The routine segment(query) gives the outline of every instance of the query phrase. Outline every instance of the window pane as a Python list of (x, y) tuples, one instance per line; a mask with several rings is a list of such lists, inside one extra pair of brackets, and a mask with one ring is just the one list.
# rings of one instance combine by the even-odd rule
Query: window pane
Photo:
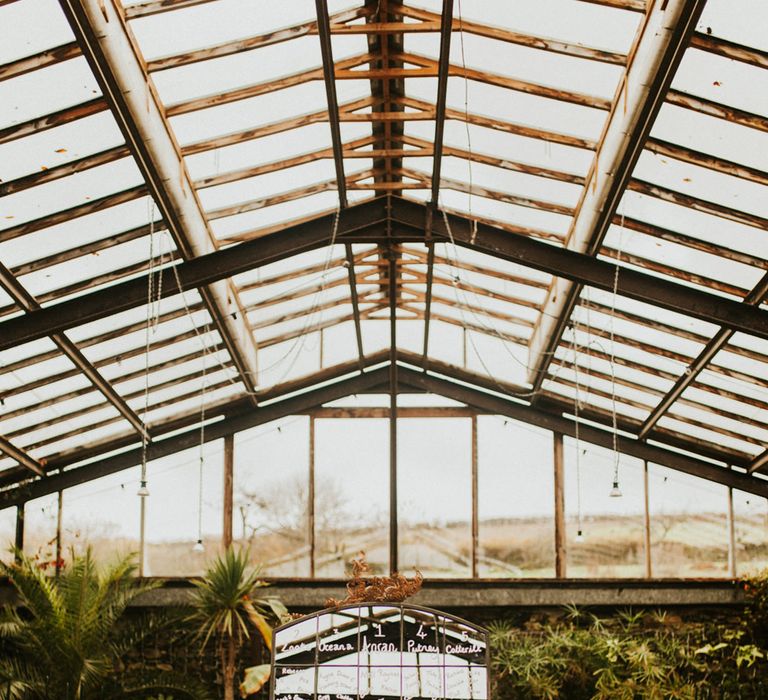
[(304, 417), (291, 417), (235, 434), (234, 492), (233, 536), (237, 544), (249, 547), (252, 560), (261, 566), (264, 575), (298, 577), (310, 575), (307, 503), (308, 479), (308, 419)]
[(657, 465), (649, 465), (649, 494), (651, 514), (651, 539), (653, 576), (658, 577), (714, 577), (727, 575), (728, 541), (726, 487)]
[(101, 562), (109, 562), (132, 553), (137, 555), (139, 548), (140, 514), (140, 498), (137, 494), (140, 483), (140, 467), (136, 467), (65, 490), (63, 495), (62, 516), (62, 545), (65, 558), (69, 557), (70, 548), (81, 555), (87, 547), (91, 547), (97, 560)]
[(554, 501), (552, 433), (496, 416), (479, 416), (478, 421), (478, 439), (479, 461), (478, 470), (479, 550), (478, 565), (480, 577), (500, 576), (505, 577), (548, 577), (554, 575)]
[[(644, 495), (642, 462), (620, 454), (619, 469), (619, 482), (621, 497), (611, 497), (614, 474), (614, 452), (606, 449), (564, 438), (565, 480), (565, 504), (567, 523), (567, 576), (572, 577), (640, 577), (644, 575), (643, 526)], [(577, 540), (579, 526), (582, 531), (582, 541)]]
[(436, 419), (403, 419), (398, 422), (398, 491), (400, 558), (400, 568), (404, 571), (416, 566), (427, 577), (471, 577), (471, 420), (467, 418), (440, 418)]
[(736, 551), (735, 550), (736, 573), (740, 576), (756, 573), (768, 567), (768, 500), (755, 495), (735, 490), (733, 496), (734, 523)]
[(223, 443), (219, 440), (205, 445), (202, 487), (202, 537), (205, 548), (202, 553), (192, 550), (198, 538), (200, 475), (199, 448), (193, 448), (148, 464), (148, 487), (151, 495), (147, 499), (146, 530), (146, 558), (145, 573), (149, 576), (189, 576), (202, 574), (208, 563), (220, 551), (223, 495)]
[(364, 551), (371, 570), (380, 574), (388, 571), (389, 549), (388, 529), (389, 507), (389, 452), (388, 448), (389, 422), (385, 419), (318, 419), (315, 424), (316, 447), (315, 451), (316, 515), (317, 548), (316, 555), (316, 575), (341, 577), (349, 567), (348, 562)]

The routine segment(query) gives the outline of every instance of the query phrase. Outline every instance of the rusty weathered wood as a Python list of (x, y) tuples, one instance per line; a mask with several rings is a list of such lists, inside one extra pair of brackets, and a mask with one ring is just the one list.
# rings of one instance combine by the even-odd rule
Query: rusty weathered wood
[(735, 177), (768, 186), (768, 171), (748, 166), (729, 160), (690, 149), (664, 140), (651, 138), (646, 142), (645, 149), (657, 155), (663, 156)]
[(0, 65), (0, 82), (13, 78), (80, 56), (81, 52), (79, 45), (75, 42), (70, 42), (44, 51), (34, 55), (28, 56), (6, 64)]
[(656, 238), (664, 240), (696, 250), (708, 253), (715, 256), (759, 268), (768, 269), (768, 262), (765, 258), (742, 252), (724, 245), (719, 245), (694, 237), (629, 217), (616, 215), (613, 220), (613, 224)]
[(69, 208), (57, 211), (42, 217), (0, 230), (0, 241), (3, 242), (70, 221), (74, 219), (101, 211), (107, 208), (134, 201), (146, 195), (148, 189), (143, 185), (128, 189), (79, 204)]
[(727, 58), (745, 63), (760, 68), (768, 68), (768, 52), (729, 41), (712, 35), (696, 32), (693, 36), (690, 44), (691, 48), (695, 48)]
[[(462, 18), (452, 20), (452, 31), (466, 33), (526, 47), (573, 57), (624, 66), (627, 57), (622, 54), (593, 48), (584, 45), (562, 42), (555, 39), (519, 33), (505, 27), (490, 26)], [(421, 20), (421, 23), (403, 23), (406, 31), (437, 31), (440, 27), (440, 15), (430, 11), (401, 4), (395, 11), (402, 16)], [(361, 25), (349, 25), (344, 31), (356, 31)]]
[(471, 570), (472, 578), (479, 578), (478, 562), (479, 558), (479, 524), (480, 520), (479, 511), (479, 457), (478, 434), (478, 426), (477, 415), (471, 417)]
[[(557, 180), (574, 184), (583, 185), (585, 181), (584, 177), (578, 174), (561, 171), (540, 166), (468, 150), (444, 144), (442, 151), (444, 156), (451, 156), (503, 169), (544, 178)], [(428, 156), (433, 144), (427, 140), (412, 136), (404, 135), (402, 140), (404, 144), (416, 146), (423, 149)], [(422, 155), (417, 151), (413, 151), (412, 156), (418, 156)], [(403, 154), (408, 155), (409, 151), (405, 150)]]
[(211, 2), (213, 0), (148, 0), (148, 1), (127, 6), (123, 10), (124, 16), (128, 19), (132, 19), (149, 16), (175, 10), (179, 10)]
[(269, 162), (264, 164), (221, 173), (200, 178), (195, 181), (195, 187), (199, 189), (216, 186), (275, 172), (319, 160), (334, 157), (331, 147), (304, 153), (288, 158)]
[(649, 469), (648, 460), (643, 460), (643, 491), (644, 513), (644, 550), (645, 578), (652, 578), (652, 559), (651, 536), (650, 506), (649, 487)]
[[(588, 150), (595, 150), (597, 144), (592, 140), (564, 133), (556, 132), (507, 121), (484, 115), (447, 108), (445, 118), (464, 122), (502, 132), (513, 134)], [(425, 100), (405, 96), (396, 98), (395, 103), (407, 107), (427, 111), (436, 107)]]
[(48, 168), (44, 167), (40, 170), (15, 179), (0, 182), (0, 197), (15, 193), (43, 184), (53, 181), (128, 157), (131, 151), (125, 146), (119, 146), (104, 151)]
[[(182, 154), (186, 156), (200, 153), (281, 133), (313, 124), (328, 121), (327, 109), (315, 111), (240, 131), (230, 133), (204, 140), (187, 144), (181, 147)], [(339, 108), (343, 118), (347, 113), (372, 106), (374, 102), (373, 98), (367, 97), (342, 103)]]
[(579, 1), (597, 5), (634, 12), (642, 13), (646, 13), (648, 8), (648, 4), (647, 0), (577, 0)]
[[(147, 72), (154, 72), (241, 53), (273, 45), (304, 36), (317, 34), (317, 20), (312, 20), (296, 25), (282, 28), (274, 31), (259, 35), (226, 42), (193, 51), (156, 58), (147, 62)], [(344, 23), (368, 16), (372, 10), (365, 7), (359, 7), (335, 13), (330, 16), (333, 34), (344, 30)]]
[(697, 211), (726, 219), (748, 226), (756, 227), (762, 230), (768, 229), (768, 218), (763, 217), (740, 210), (686, 194), (658, 185), (634, 178), (629, 182), (628, 189), (652, 197), (671, 203), (677, 204)]
[(234, 465), (235, 455), (234, 434), (229, 434), (224, 437), (223, 482), (223, 512), (222, 535), (222, 544), (224, 549), (228, 549), (233, 543), (233, 520), (234, 498)]
[[(324, 72), (322, 66), (313, 69), (301, 71), (275, 79), (242, 87), (223, 93), (214, 94), (177, 103), (167, 106), (165, 110), (167, 117), (176, 116), (252, 98), (318, 80), (323, 80)], [(353, 68), (372, 61), (375, 58), (366, 52), (340, 61), (336, 65), (336, 74), (338, 79), (343, 79), (346, 72)], [(356, 79), (364, 78), (364, 74), (358, 74)]]
[(676, 90), (670, 90), (666, 96), (667, 103), (743, 126), (766, 132), (768, 132), (768, 117), (725, 105)]
[[(523, 93), (600, 110), (608, 110), (611, 106), (611, 101), (600, 97), (552, 87), (507, 76), (451, 64), (448, 69), (450, 76), (464, 78)], [(422, 77), (437, 77), (439, 73), (439, 63), (430, 57), (408, 52), (397, 57), (406, 64), (415, 64), (419, 68), (383, 69), (375, 69), (364, 71), (364, 75), (371, 78)], [(351, 78), (354, 71), (340, 71), (339, 77)]]
[(38, 117), (0, 129), (0, 144), (8, 143), (17, 139), (35, 134), (94, 115), (107, 110), (108, 106), (103, 98), (99, 97), (92, 100), (69, 107), (50, 114)]
[[(389, 407), (320, 407), (309, 410), (309, 414), (316, 419), (389, 419), (390, 411)], [(398, 407), (398, 417), (405, 419), (442, 418), (470, 418), (477, 415), (478, 411), (470, 407), (455, 406), (419, 407), (402, 407)]]
[(554, 518), (555, 574), (556, 578), (566, 578), (566, 531), (564, 486), (565, 482), (564, 469), (563, 434), (555, 432), (553, 436), (554, 497)]

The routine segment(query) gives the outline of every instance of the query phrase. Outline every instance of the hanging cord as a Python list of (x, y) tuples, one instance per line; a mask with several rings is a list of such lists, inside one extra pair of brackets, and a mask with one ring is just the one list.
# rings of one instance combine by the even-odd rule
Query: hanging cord
[(618, 248), (614, 272), (611, 314), (610, 321), (610, 358), (611, 380), (612, 443), (614, 464), (613, 475), (613, 483), (611, 493), (614, 497), (621, 496), (619, 485), (619, 463), (617, 414), (615, 360), (615, 314), (623, 239), (624, 227), (624, 213), (622, 213)]
[(202, 380), (200, 398), (200, 433), (198, 487), (197, 520), (197, 541), (195, 545), (195, 550), (200, 552), (204, 550), (202, 535), (203, 501), (204, 479), (205, 449), (205, 429), (206, 403), (205, 403), (207, 380), (206, 374), (207, 366), (207, 352), (204, 346), (202, 358)]
[(467, 148), (469, 156), (468, 161), (468, 182), (469, 186), (468, 197), (468, 209), (469, 217), (472, 222), (471, 243), (475, 244), (477, 233), (477, 220), (472, 216), (473, 192), (473, 157), (468, 107), (469, 97), (469, 80), (467, 74), (467, 67), (465, 53), (464, 31), (463, 24), (463, 16), (461, 0), (458, 0), (458, 9), (460, 52), (462, 65), (464, 74), (464, 120), (467, 143)]
[(149, 248), (146, 314), (145, 339), (144, 400), (142, 423), (145, 429), (142, 434), (142, 448), (140, 482), (138, 494), (142, 498), (149, 495), (147, 484), (147, 459), (148, 437), (146, 429), (149, 408), (151, 336), (159, 324), (161, 287), (162, 282), (158, 281), (158, 290), (156, 296), (154, 283), (155, 269), (155, 248), (154, 241), (155, 205), (154, 200), (150, 197), (148, 203), (149, 233)]
[(573, 357), (573, 365), (575, 380), (574, 418), (576, 460), (577, 502), (577, 541), (581, 541), (583, 537), (582, 516), (581, 450), (580, 441), (580, 416), (581, 400), (580, 385), (579, 362), (579, 346), (577, 336), (579, 331), (577, 318), (574, 314), (573, 320), (571, 342), (571, 349)]
[[(313, 330), (314, 316), (319, 305), (321, 295), (325, 290), (328, 274), (332, 260), (333, 247), (337, 238), (341, 210), (337, 207), (332, 227), (331, 241), (329, 246), (322, 273), (318, 276), (321, 280), (320, 289), (315, 293), (312, 304), (307, 313), (307, 320), (299, 335), (288, 350), (271, 365), (261, 368), (262, 373), (268, 371), (282, 363), (296, 351), (296, 354), (286, 372), (277, 382), (278, 384), (289, 373), (295, 364), (306, 341), (306, 335)], [(210, 322), (203, 323), (202, 330), (195, 322), (176, 265), (171, 265), (177, 290), (182, 300), (186, 315), (190, 321), (191, 327), (204, 353), (210, 351), (204, 336), (211, 332)], [(232, 367), (225, 365), (219, 356), (218, 352), (211, 352), (219, 367), (226, 372), (225, 378), (232, 385), (241, 385), (240, 378), (231, 374)], [(241, 391), (246, 395), (258, 396), (258, 392), (251, 392), (242, 386)]]

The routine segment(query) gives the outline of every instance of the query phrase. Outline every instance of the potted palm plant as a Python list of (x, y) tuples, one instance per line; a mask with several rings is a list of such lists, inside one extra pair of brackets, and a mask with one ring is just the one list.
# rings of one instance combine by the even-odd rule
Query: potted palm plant
[[(202, 650), (214, 644), (223, 670), (224, 700), (235, 700), (235, 681), (242, 647), (253, 634), (260, 635), (268, 649), (272, 649), (272, 627), (268, 619), (270, 615), (280, 620), (290, 618), (286, 609), (275, 597), (256, 596), (256, 590), (267, 585), (259, 579), (259, 571), (250, 566), (248, 552), (230, 547), (212, 563), (201, 580), (194, 582), (196, 589), (193, 599), (193, 612), (189, 618), (197, 627)], [(240, 685), (240, 692), (243, 698), (258, 691), (268, 681), (270, 666), (266, 664), (245, 669), (243, 681)]]

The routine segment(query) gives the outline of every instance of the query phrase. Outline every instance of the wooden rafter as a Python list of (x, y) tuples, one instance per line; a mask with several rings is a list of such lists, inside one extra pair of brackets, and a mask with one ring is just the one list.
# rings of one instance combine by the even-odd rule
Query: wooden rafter
[[(656, 7), (643, 19), (625, 73), (616, 91), (611, 112), (603, 130), (600, 145), (567, 238), (567, 248), (596, 256), (612, 221), (653, 124), (667, 94), (674, 75), (705, 4), (702, 0), (671, 0), (663, 9)], [(536, 393), (546, 377), (548, 364), (561, 339), (582, 288), (563, 279), (554, 279), (539, 324), (533, 337), (529, 354), (529, 379)]]
[[(105, 6), (97, 0), (61, 0), (62, 7), (79, 44), (89, 62), (147, 185), (145, 190), (152, 196), (182, 257), (188, 259), (215, 249), (217, 244), (206, 220), (156, 91), (147, 74), (134, 40), (117, 5)], [(249, 330), (241, 323), (239, 299), (231, 283), (223, 281), (200, 289), (200, 293), (248, 392), (253, 395), (257, 373), (255, 340)]]

